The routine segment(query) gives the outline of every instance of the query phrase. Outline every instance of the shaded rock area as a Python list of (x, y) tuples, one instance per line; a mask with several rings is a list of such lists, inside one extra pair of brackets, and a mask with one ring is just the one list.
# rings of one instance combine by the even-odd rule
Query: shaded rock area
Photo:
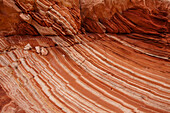
[(58, 113), (62, 112), (81, 113), (114, 113), (112, 112), (121, 113), (170, 113), (170, 0), (1, 0), (0, 3), (0, 112), (5, 113)]

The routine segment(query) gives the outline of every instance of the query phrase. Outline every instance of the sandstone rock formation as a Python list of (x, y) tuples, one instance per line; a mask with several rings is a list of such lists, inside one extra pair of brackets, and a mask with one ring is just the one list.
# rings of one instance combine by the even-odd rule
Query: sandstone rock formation
[(1, 0), (0, 3), (0, 111), (3, 113), (55, 113), (66, 112), (89, 113), (93, 112), (98, 113), (134, 113), (169, 113), (170, 111), (170, 0)]

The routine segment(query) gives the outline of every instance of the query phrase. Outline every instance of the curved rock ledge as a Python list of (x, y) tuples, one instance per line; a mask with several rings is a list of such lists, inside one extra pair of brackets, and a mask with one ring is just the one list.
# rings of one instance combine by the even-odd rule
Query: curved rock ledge
[(170, 4), (169, 0), (34, 0), (4, 0), (0, 2), (0, 111), (3, 113), (55, 113), (66, 112), (89, 113), (93, 112), (98, 113), (154, 113), (170, 113), (170, 20)]

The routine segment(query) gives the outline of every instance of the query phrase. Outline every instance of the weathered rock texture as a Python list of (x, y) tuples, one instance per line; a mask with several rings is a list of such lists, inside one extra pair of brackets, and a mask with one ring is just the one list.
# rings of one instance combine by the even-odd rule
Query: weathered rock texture
[(133, 112), (138, 113), (170, 113), (170, 33), (170, 0), (1, 0), (0, 3), (0, 111), (3, 113), (45, 113), (71, 112), (84, 113), (89, 113), (93, 112), (104, 113), (120, 112), (129, 113)]

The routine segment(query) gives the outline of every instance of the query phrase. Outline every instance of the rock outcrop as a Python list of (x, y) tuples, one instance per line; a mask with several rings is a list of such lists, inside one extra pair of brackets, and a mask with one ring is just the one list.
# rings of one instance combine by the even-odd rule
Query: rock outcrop
[(66, 112), (89, 113), (93, 112), (102, 113), (110, 113), (114, 112), (119, 113), (129, 113), (133, 112), (138, 113), (142, 112), (149, 113), (170, 113), (170, 0), (2, 0), (0, 3), (0, 111), (3, 113), (55, 113)]

